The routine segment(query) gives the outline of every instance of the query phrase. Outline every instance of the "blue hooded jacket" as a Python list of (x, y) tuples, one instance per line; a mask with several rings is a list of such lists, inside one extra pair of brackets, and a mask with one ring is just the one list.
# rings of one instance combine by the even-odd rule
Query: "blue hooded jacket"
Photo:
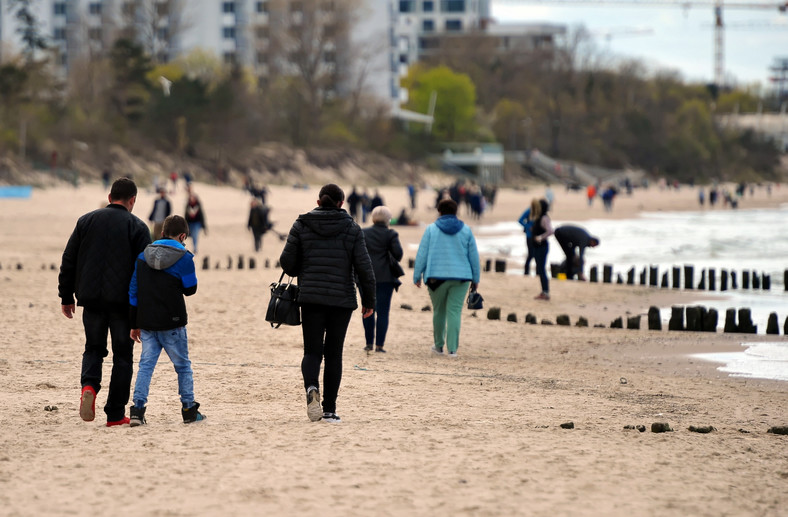
[(438, 218), (435, 223), (428, 226), (421, 240), (415, 261), (413, 281), (417, 283), (422, 280), (432, 279), (471, 281), (478, 284), (480, 277), (479, 257), (475, 239), (470, 228), (461, 221), (454, 215), (445, 215)]

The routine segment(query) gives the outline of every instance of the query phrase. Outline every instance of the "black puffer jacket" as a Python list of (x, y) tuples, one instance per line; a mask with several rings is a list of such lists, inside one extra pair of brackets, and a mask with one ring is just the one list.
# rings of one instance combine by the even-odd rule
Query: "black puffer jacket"
[(376, 282), (381, 283), (385, 282), (392, 283), (397, 283), (400, 281), (391, 273), (389, 254), (398, 262), (403, 258), (403, 250), (396, 231), (387, 227), (384, 223), (376, 224), (363, 230), (367, 249), (369, 253), (373, 266)]
[(300, 302), (354, 309), (358, 307), (357, 303), (354, 273), (358, 276), (362, 307), (373, 308), (375, 304), (375, 278), (362, 230), (343, 209), (319, 207), (308, 213), (300, 215), (291, 228), (283, 251), (280, 257), (280, 264), (286, 274), (297, 277), (300, 288)]
[(150, 232), (146, 224), (127, 210), (123, 205), (111, 204), (106, 207), (91, 212), (80, 217), (63, 253), (58, 282), (58, 293), (63, 305), (73, 304), (75, 295), (79, 306), (102, 306), (107, 304), (128, 305), (128, 290), (137, 255), (151, 242)]

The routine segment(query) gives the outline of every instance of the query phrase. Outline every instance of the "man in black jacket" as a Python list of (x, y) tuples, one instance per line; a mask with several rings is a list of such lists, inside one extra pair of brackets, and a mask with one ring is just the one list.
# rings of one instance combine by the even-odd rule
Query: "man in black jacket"
[[(347, 212), (343, 210), (344, 192), (336, 184), (327, 184), (320, 190), (317, 208), (298, 217), (291, 229), (280, 257), (280, 264), (286, 274), (297, 277), (300, 289), (299, 300), (301, 307), (304, 354), (301, 365), (307, 401), (307, 415), (311, 421), (340, 422), (336, 412), (336, 400), (342, 377), (342, 356), (345, 336), (353, 310), (357, 308), (356, 287), (354, 276), (358, 276), (363, 318), (372, 315), (375, 305), (375, 276), (362, 231)], [(324, 357), (325, 361), (323, 380), (324, 396), (321, 409), (319, 382), (320, 367)]]
[(599, 243), (599, 238), (590, 235), (585, 229), (578, 226), (570, 225), (562, 225), (555, 229), (554, 236), (561, 246), (565, 254), (566, 258), (564, 268), (567, 278), (572, 279), (576, 274), (579, 280), (586, 280), (583, 273), (584, 263), (584, 252), (587, 247), (596, 247)]
[(131, 213), (136, 202), (137, 188), (132, 179), (120, 178), (112, 184), (107, 206), (80, 217), (63, 253), (58, 282), (58, 291), (64, 316), (72, 320), (76, 308), (74, 298), (83, 309), (82, 317), (86, 340), (82, 361), (80, 415), (83, 420), (92, 421), (95, 417), (95, 398), (101, 387), (103, 358), (108, 355), (107, 333), (112, 337), (113, 366), (105, 410), (108, 426), (122, 425), (130, 421), (125, 415), (125, 407), (128, 401), (132, 376), (133, 344), (130, 334), (128, 303), (128, 291), (136, 257), (151, 242), (149, 229), (145, 223)]

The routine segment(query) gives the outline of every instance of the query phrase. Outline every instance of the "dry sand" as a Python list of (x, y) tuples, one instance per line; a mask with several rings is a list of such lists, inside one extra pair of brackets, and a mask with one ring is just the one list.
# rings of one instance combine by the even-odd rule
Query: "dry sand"
[[(201, 241), (198, 266), (209, 256), (210, 270), (198, 269), (199, 291), (188, 300), (190, 345), (197, 395), (208, 421), (188, 427), (180, 422), (176, 375), (164, 355), (153, 378), (146, 427), (105, 428), (100, 409), (95, 422), (81, 422), (78, 412), (80, 367), (83, 338), (82, 322), (62, 317), (57, 296), (57, 270), (64, 245), (79, 215), (105, 204), (106, 194), (98, 185), (35, 191), (31, 200), (0, 199), (0, 515), (651, 515), (785, 515), (788, 507), (788, 437), (766, 433), (771, 426), (788, 424), (788, 383), (727, 377), (709, 363), (690, 358), (688, 353), (740, 351), (742, 341), (767, 340), (766, 336), (657, 331), (644, 331), (523, 324), (526, 312), (554, 321), (557, 314), (587, 317), (592, 325), (688, 300), (683, 294), (642, 287), (553, 281), (550, 303), (533, 301), (539, 290), (537, 278), (483, 272), (480, 288), (487, 306), (517, 314), (518, 323), (486, 320), (486, 311), (464, 312), (459, 360), (431, 355), (431, 314), (420, 309), (430, 303), (426, 292), (407, 281), (394, 296), (387, 354), (366, 354), (359, 312), (354, 314), (346, 341), (343, 382), (338, 401), (342, 424), (311, 423), (307, 420), (299, 367), (302, 354), (300, 328), (273, 329), (262, 319), (269, 296), (267, 287), (278, 275), (273, 266), (283, 244), (272, 232), (265, 236), (263, 252), (255, 255), (246, 227), (249, 196), (236, 189), (198, 184), (195, 188), (205, 207), (209, 232)], [(696, 209), (695, 190), (664, 191), (654, 188), (617, 199), (613, 214), (605, 214), (599, 204), (588, 209), (583, 193), (556, 192), (555, 219), (633, 217), (638, 211)], [(305, 190), (269, 186), (275, 229), (286, 232), (296, 215), (314, 206), (318, 186)], [(516, 219), (533, 196), (543, 194), (543, 186), (525, 190), (503, 190), (483, 223)], [(788, 186), (767, 195), (762, 189), (742, 202), (742, 208), (788, 202)], [(398, 228), (408, 256), (413, 258), (423, 227)], [(406, 202), (405, 187), (382, 187), (381, 192), (396, 214)], [(434, 220), (432, 192), (422, 191), (417, 216), (424, 223)], [(675, 432), (660, 434), (623, 428), (666, 421)], [(155, 195), (141, 192), (134, 213), (146, 220)], [(257, 269), (236, 269), (240, 254), (258, 259)], [(173, 197), (175, 210), (181, 214), (186, 199), (181, 189)], [(715, 426), (711, 434), (689, 433), (688, 426)], [(559, 427), (571, 420), (574, 430)]]

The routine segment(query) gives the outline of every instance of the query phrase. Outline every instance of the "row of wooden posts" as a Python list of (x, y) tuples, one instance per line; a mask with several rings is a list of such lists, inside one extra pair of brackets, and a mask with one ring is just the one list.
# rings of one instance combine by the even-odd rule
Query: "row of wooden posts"
[[(683, 271), (683, 289), (688, 290), (698, 289), (703, 290), (716, 291), (718, 286), (717, 281), (719, 277), (719, 290), (738, 289), (739, 285), (737, 272), (720, 269), (718, 278), (716, 268), (701, 269), (699, 284), (694, 284), (695, 276), (695, 268), (691, 265), (684, 265), (683, 267), (675, 266), (669, 271), (663, 272), (660, 279), (658, 266), (645, 267), (639, 272), (637, 284), (655, 287), (682, 289), (682, 269)], [(741, 275), (741, 289), (771, 290), (771, 275), (754, 271), (742, 270)], [(507, 262), (502, 259), (486, 259), (484, 271), (506, 272)], [(636, 285), (636, 267), (631, 267), (626, 274), (626, 280), (621, 273), (617, 273), (615, 283), (619, 284)], [(602, 265), (602, 283), (613, 283), (613, 265)], [(595, 265), (589, 269), (589, 281), (596, 283), (600, 281), (599, 274), (599, 267)], [(552, 278), (558, 278), (560, 271), (560, 264), (552, 263), (550, 266)], [(788, 269), (784, 269), (784, 289), (788, 291)], [(412, 258), (410, 265), (412, 267)]]
[[(718, 324), (719, 316), (716, 309), (702, 306), (673, 306), (668, 324), (668, 331), (679, 331), (716, 332)], [(757, 334), (757, 325), (753, 324), (750, 308), (728, 308), (726, 312), (725, 321), (723, 329), (723, 333), (738, 333)], [(647, 317), (649, 330), (662, 330), (662, 323), (660, 309), (655, 306), (650, 306)], [(780, 335), (780, 331), (777, 313), (771, 313), (768, 318), (766, 334)], [(641, 314), (626, 317), (626, 328), (639, 330), (641, 326)], [(501, 307), (490, 307), (487, 312), (487, 320), (501, 320)], [(570, 319), (568, 315), (559, 315), (556, 319), (556, 325), (570, 326)], [(619, 317), (610, 322), (610, 328), (624, 328), (624, 319)], [(538, 320), (534, 314), (528, 313), (525, 318), (525, 323), (536, 324)], [(575, 325), (581, 327), (589, 327), (588, 320), (584, 317), (579, 317)], [(511, 313), (506, 316), (506, 321), (517, 322), (517, 314)], [(786, 317), (783, 327), (783, 334), (788, 335), (788, 317)], [(548, 320), (542, 320), (542, 324), (554, 324)], [(600, 327), (605, 325), (594, 325)]]

